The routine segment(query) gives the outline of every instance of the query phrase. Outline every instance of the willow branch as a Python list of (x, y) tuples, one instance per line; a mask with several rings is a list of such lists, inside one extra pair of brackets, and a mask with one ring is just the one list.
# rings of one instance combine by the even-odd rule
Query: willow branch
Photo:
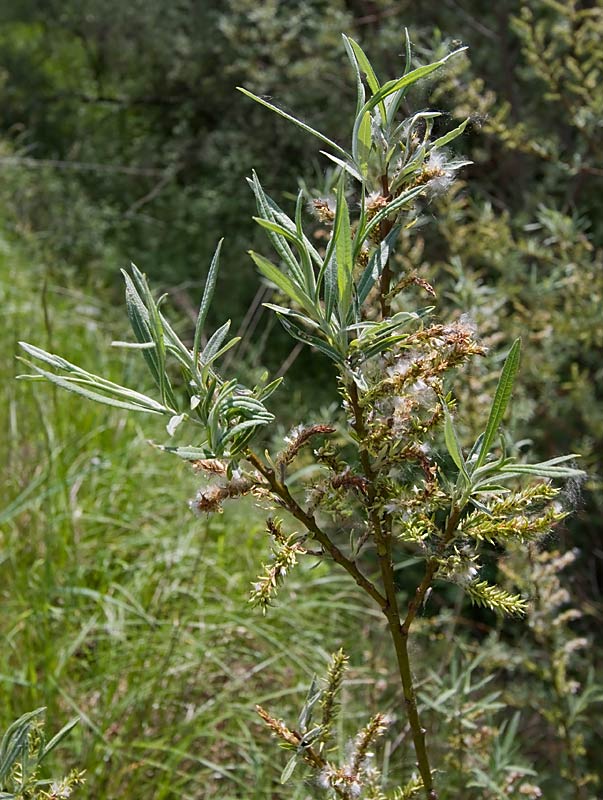
[(407, 716), (410, 727), (419, 770), (427, 800), (437, 800), (438, 796), (433, 785), (431, 770), (425, 739), (425, 731), (420, 722), (408, 650), (408, 630), (404, 631), (401, 621), (396, 589), (392, 555), (392, 534), (382, 519), (378, 506), (378, 493), (375, 485), (377, 474), (372, 466), (369, 453), (363, 443), (367, 435), (356, 385), (352, 383), (350, 387), (350, 399), (354, 415), (353, 427), (358, 437), (360, 458), (367, 481), (367, 493), (369, 504), (369, 515), (375, 540), (387, 603), (382, 609), (387, 621), (396, 654)]
[(424, 576), (408, 606), (407, 613), (402, 626), (403, 635), (407, 637), (412, 623), (419, 609), (422, 605), (428, 590), (430, 589), (437, 572), (439, 564), (439, 558), (454, 535), (460, 519), (463, 508), (454, 506), (448, 518), (442, 539), (437, 549), (436, 555), (427, 562)]
[(306, 512), (297, 502), (290, 493), (288, 487), (277, 478), (274, 470), (266, 466), (253, 452), (248, 452), (246, 458), (262, 475), (268, 482), (272, 491), (281, 499), (289, 512), (302, 523), (334, 561), (344, 568), (353, 578), (358, 585), (383, 609), (387, 604), (387, 600), (370, 580), (360, 570), (355, 561), (347, 557), (318, 525), (314, 517)]

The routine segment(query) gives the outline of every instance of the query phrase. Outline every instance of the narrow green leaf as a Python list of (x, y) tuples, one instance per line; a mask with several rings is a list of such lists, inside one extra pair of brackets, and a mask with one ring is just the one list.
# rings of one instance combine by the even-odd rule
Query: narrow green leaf
[[(87, 385), (100, 392), (104, 392), (125, 400), (144, 405), (149, 405), (161, 413), (165, 413), (168, 409), (164, 405), (141, 393), (88, 372), (63, 358), (47, 352), (33, 345), (23, 342), (19, 342), (20, 347), (33, 357), (55, 368), (70, 373), (70, 377), (63, 379), (76, 382), (82, 385)], [(23, 362), (37, 371), (39, 376), (18, 376), (19, 379), (26, 379), (39, 380), (42, 372), (39, 367), (24, 359), (18, 358)], [(44, 375), (53, 373), (44, 373)]]
[(195, 329), (193, 349), (193, 360), (196, 366), (198, 359), (201, 346), (203, 328), (211, 303), (215, 289), (219, 265), (219, 261), (222, 245), (224, 240), (222, 237), (219, 241), (211, 261), (201, 301), (196, 323)]
[(479, 468), (483, 464), (493, 442), (508, 405), (510, 399), (515, 378), (519, 367), (521, 341), (516, 339), (506, 359), (501, 373), (492, 405), (478, 456), (474, 466), (474, 470)]
[(431, 151), (445, 146), (463, 134), (469, 121), (469, 118), (458, 126), (433, 142), (429, 149)]
[[(89, 374), (76, 365), (57, 355), (52, 354), (26, 342), (19, 341), (19, 346), (27, 353), (34, 358), (55, 368), (83, 375)], [(26, 361), (24, 363), (30, 363)]]
[[(508, 494), (511, 490), (503, 485), (498, 483), (486, 483), (479, 485), (479, 489), (474, 492), (474, 494), (479, 495), (490, 495), (494, 493), (497, 494)], [(487, 513), (491, 516), (491, 512), (486, 508)], [(473, 498), (471, 498), (471, 499), (473, 503)]]
[(320, 152), (351, 175), (354, 178), (361, 183), (363, 182), (363, 178), (359, 170), (352, 164), (336, 157), (326, 151), (320, 151)]
[(201, 361), (204, 368), (210, 367), (213, 363), (223, 356), (227, 352), (234, 347), (241, 341), (241, 337), (236, 336), (232, 338), (212, 354), (206, 357), (205, 352), (201, 355)]
[[(326, 249), (319, 272), (317, 280), (317, 287), (319, 292), (324, 278), (324, 281), (330, 285), (325, 287), (325, 302), (327, 307), (326, 320), (330, 321), (334, 300), (337, 296), (337, 263), (335, 254), (337, 239), (336, 232), (338, 224), (338, 220), (337, 215), (341, 213), (340, 209), (338, 204), (333, 225), (333, 230)], [(339, 177), (337, 194), (339, 195), (340, 186), (344, 179), (343, 172)], [(327, 273), (334, 269), (334, 278), (332, 271), (329, 279)]]
[(156, 341), (152, 335), (148, 310), (142, 300), (132, 279), (125, 270), (121, 270), (125, 282), (126, 304), (127, 312), (133, 332), (139, 343), (155, 343), (155, 348), (143, 351), (143, 355), (156, 385), (160, 388), (162, 383), (160, 360)]
[[(42, 369), (33, 364), (28, 364), (40, 376), (60, 387), (74, 393), (103, 404), (127, 410), (137, 411), (162, 415), (173, 410), (163, 407), (150, 398), (145, 398), (149, 404), (144, 404), (121, 400), (88, 389), (81, 383), (82, 379), (63, 377)], [(33, 376), (18, 376), (21, 378), (30, 378)], [(142, 396), (137, 393), (138, 398)]]
[(408, 28), (405, 27), (404, 31), (405, 35), (405, 64), (404, 75), (408, 74), (411, 70), (412, 66), (412, 58), (411, 41), (409, 32)]
[(166, 350), (170, 352), (180, 363), (186, 369), (194, 375), (196, 368), (191, 352), (188, 348), (177, 335), (163, 315), (162, 320), (166, 341)]
[(217, 407), (233, 395), (236, 390), (237, 384), (236, 377), (226, 381), (217, 387), (217, 393), (214, 398), (213, 404)]
[(221, 439), (221, 444), (224, 445), (236, 438), (244, 431), (250, 431), (253, 435), (253, 429), (270, 423), (275, 420), (273, 415), (265, 416), (243, 421), (230, 428)]
[[(352, 142), (352, 157), (355, 163), (359, 165), (361, 174), (366, 177), (368, 170), (368, 156), (370, 152), (372, 140), (371, 121), (371, 117), (370, 113), (364, 113), (363, 118), (358, 128), (358, 135), (353, 137)], [(343, 35), (343, 41), (349, 59), (355, 71), (357, 87), (357, 104), (355, 112), (356, 116), (362, 113), (362, 109), (365, 104), (365, 92), (360, 69), (359, 60), (352, 45), (352, 40)]]
[(372, 118), (370, 113), (365, 113), (358, 130), (358, 139), (356, 145), (356, 153), (353, 153), (354, 159), (359, 164), (361, 174), (366, 178), (368, 174), (369, 159), (372, 145)]
[(351, 40), (344, 34), (342, 34), (345, 49), (349, 60), (354, 70), (355, 74), (357, 90), (357, 94), (356, 115), (365, 103), (365, 92), (361, 74), (359, 67), (358, 61), (351, 46)]
[(327, 322), (330, 322), (337, 300), (338, 292), (338, 278), (337, 261), (335, 255), (331, 254), (328, 261), (325, 261), (326, 267), (324, 271), (324, 289), (325, 311), (325, 318)]
[(44, 747), (40, 756), (40, 762), (59, 744), (80, 721), (80, 717), (74, 717), (64, 725), (61, 729)]
[(31, 725), (33, 721), (43, 716), (47, 707), (40, 707), (30, 712), (27, 712), (9, 725), (0, 742), (0, 762), (4, 760), (11, 738), (21, 731), (29, 731)]
[(309, 299), (304, 297), (302, 291), (286, 276), (273, 264), (263, 256), (253, 251), (249, 251), (250, 256), (263, 276), (285, 293), (289, 298), (303, 307), (307, 307)]
[(263, 306), (273, 311), (278, 314), (283, 314), (289, 317), (293, 317), (300, 320), (306, 326), (317, 329), (321, 326), (316, 321), (301, 313), (290, 308), (270, 303), (263, 303)]
[(550, 465), (545, 462), (538, 464), (510, 464), (501, 468), (499, 478), (505, 477), (505, 478), (523, 475), (532, 475), (540, 477), (555, 478), (576, 478), (583, 477), (586, 473), (582, 470), (576, 468)]
[(335, 150), (341, 156), (345, 159), (350, 159), (345, 150), (321, 133), (310, 126), (256, 95), (241, 87), (235, 87), (246, 96), (255, 101), (296, 125), (306, 132), (314, 136)]
[(306, 246), (306, 238), (303, 231), (302, 213), (304, 197), (301, 188), (297, 197), (295, 215), (295, 223), (297, 238), (296, 245), (301, 260), (304, 277), (304, 288), (309, 297), (317, 301), (316, 290), (316, 278), (312, 264), (312, 255), (310, 251)]
[(300, 325), (278, 313), (279, 320), (287, 332), (294, 338), (313, 347), (322, 352), (337, 364), (342, 364), (344, 360), (343, 355), (321, 339), (306, 332)]
[(476, 440), (473, 445), (469, 453), (467, 461), (471, 468), (471, 466), (476, 458), (478, 453), (481, 448), (482, 443), (484, 434), (482, 432)]
[(578, 454), (573, 453), (569, 454), (566, 454), (562, 456), (558, 456), (536, 464), (531, 466), (541, 466), (548, 467), (558, 465), (566, 462), (572, 460), (579, 459), (581, 456)]
[(220, 384), (217, 376), (210, 373), (209, 378), (205, 387), (205, 392), (200, 404), (196, 406), (196, 411), (199, 417), (203, 422), (207, 422), (209, 413), (214, 401), (215, 394)]
[[(408, 89), (404, 87), (399, 90), (388, 97), (385, 103), (386, 107), (386, 116), (383, 122), (387, 121), (387, 126), (391, 125), (399, 107)], [(405, 28), (405, 66), (403, 74), (405, 76), (411, 72), (412, 66), (412, 53), (410, 36), (407, 28)]]
[(202, 367), (206, 366), (210, 362), (212, 361), (227, 335), (232, 321), (228, 320), (218, 328), (210, 338), (204, 349), (200, 355), (199, 360)]
[(274, 221), (255, 216), (251, 218), (259, 225), (265, 229), (275, 233), (291, 241), (297, 245), (299, 245), (299, 241), (297, 235), (285, 228), (285, 227)]
[(298, 718), (298, 729), (304, 734), (307, 730), (311, 722), (314, 707), (322, 695), (322, 691), (319, 687), (317, 677), (318, 676), (314, 675), (302, 708)]
[(176, 401), (166, 369), (166, 358), (165, 337), (161, 315), (159, 311), (159, 303), (163, 298), (156, 303), (145, 276), (135, 265), (131, 263), (132, 277), (139, 298), (146, 310), (146, 320), (150, 337), (155, 343), (155, 352), (143, 349), (143, 355), (152, 372), (151, 361), (157, 365), (158, 385), (162, 402), (172, 408), (176, 407)]
[[(373, 95), (377, 94), (382, 87), (378, 80), (374, 70), (364, 51), (357, 42), (350, 38), (350, 43), (359, 66), (364, 73), (370, 90)], [(387, 122), (387, 111), (385, 107), (385, 103), (382, 102), (378, 104), (379, 115), (381, 116), (381, 125), (384, 126)], [(359, 109), (355, 112), (359, 114)]]
[(362, 274), (357, 286), (357, 293), (359, 306), (364, 303), (376, 281), (378, 281), (386, 264), (391, 256), (401, 229), (401, 225), (395, 225), (385, 238), (379, 243), (370, 257), (369, 261)]
[(254, 221), (263, 228), (290, 241), (295, 245), (302, 260), (303, 267), (301, 272), (296, 262), (295, 275), (298, 281), (303, 285), (306, 292), (309, 296), (312, 296), (315, 286), (314, 274), (312, 270), (310, 254), (302, 237), (286, 228), (277, 222), (259, 217), (253, 217)]
[(269, 398), (278, 388), (284, 379), (283, 377), (278, 377), (272, 381), (262, 388), (258, 390), (257, 394), (258, 400), (262, 401), (262, 402)]
[(352, 242), (349, 211), (345, 195), (344, 175), (342, 175), (339, 182), (337, 196), (337, 207), (333, 234), (335, 242), (337, 265), (337, 275), (339, 310), (340, 324), (345, 325), (351, 304), (353, 276)]
[[(269, 219), (279, 224), (286, 230), (302, 239), (305, 246), (315, 264), (320, 266), (322, 262), (321, 256), (313, 245), (303, 232), (299, 231), (296, 224), (290, 218), (278, 205), (262, 188), (256, 173), (253, 171), (253, 179), (247, 179), (254, 192), (260, 213), (265, 219)], [(295, 268), (299, 269), (297, 264), (291, 266), (295, 274)], [(289, 253), (292, 254), (289, 248)]]
[(362, 360), (368, 360), (379, 354), (383, 353), (395, 344), (401, 341), (405, 338), (406, 334), (394, 334), (373, 339), (366, 343), (361, 340), (361, 344), (356, 351), (356, 355), (360, 355)]
[(432, 305), (415, 312), (401, 311), (396, 313), (391, 317), (376, 322), (364, 321), (347, 326), (347, 330), (352, 331), (358, 331), (361, 338), (372, 338), (383, 333), (396, 330), (412, 321), (418, 320), (432, 312), (434, 308)]
[(285, 784), (289, 780), (293, 773), (297, 763), (297, 755), (295, 754), (290, 758), (282, 772), (280, 778), (280, 783)]
[[(344, 40), (348, 39), (360, 68), (364, 73), (366, 77), (367, 83), (373, 95), (377, 93), (381, 87), (371, 64), (368, 58), (359, 44), (354, 40), (344, 36)], [(382, 121), (385, 122), (385, 110), (383, 107), (382, 112)]]
[(442, 400), (442, 406), (444, 413), (444, 433), (446, 446), (451, 457), (468, 485), (470, 484), (470, 479), (467, 473), (465, 462), (448, 406), (445, 400)]
[(153, 442), (150, 442), (153, 446), (162, 451), (173, 454), (186, 461), (194, 461), (207, 458), (208, 456), (208, 452), (205, 448), (188, 446), (179, 447), (164, 445), (160, 445)]
[(496, 460), (487, 462), (477, 469), (471, 468), (471, 464), (475, 461), (469, 462), (471, 478), (474, 488), (488, 483), (494, 479), (498, 480), (500, 471), (502, 467), (515, 462), (513, 458), (506, 457), (502, 457)]
[(148, 342), (142, 343), (115, 340), (111, 342), (111, 346), (118, 348), (138, 350), (145, 349), (151, 349), (156, 347), (155, 342)]
[[(253, 171), (250, 183), (255, 194), (258, 211), (260, 216), (255, 220), (264, 219), (273, 223), (278, 223), (293, 236), (297, 236), (295, 225), (279, 207), (266, 195), (255, 171)], [(287, 242), (287, 237), (280, 231), (276, 232), (265, 226), (272, 245), (282, 260), (287, 270), (297, 284), (303, 284), (303, 273), (292, 251)]]
[[(0, 750), (0, 786), (4, 783), (5, 778), (10, 774), (14, 766), (17, 761), (25, 762), (27, 758), (29, 746), (29, 735), (33, 721), (34, 716), (23, 715), (14, 723), (8, 729), (3, 738)], [(36, 712), (30, 712), (38, 717), (40, 709)]]
[(229, 418), (241, 415), (249, 416), (249, 414), (260, 416), (272, 416), (257, 398), (248, 393), (244, 394), (238, 392), (233, 395), (227, 396), (223, 399), (220, 410)]

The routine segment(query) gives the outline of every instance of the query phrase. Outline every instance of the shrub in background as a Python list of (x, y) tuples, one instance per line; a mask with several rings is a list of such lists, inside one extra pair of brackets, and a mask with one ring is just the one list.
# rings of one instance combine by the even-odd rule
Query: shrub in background
[[(595, 45), (603, 33), (602, 8), (537, 0), (512, 9), (508, 24), (516, 42), (513, 57), (516, 77), (510, 91), (494, 92), (457, 60), (434, 90), (434, 102), (445, 103), (455, 117), (473, 115), (475, 160), (488, 166), (490, 180), (475, 181), (443, 198), (435, 221), (440, 235), (435, 234), (422, 261), (427, 279), (437, 269), (451, 313), (472, 313), (488, 341), (495, 343), (500, 333), (513, 338), (521, 332), (525, 359), (518, 387), (522, 413), (515, 420), (518, 435), (532, 437), (535, 450), (543, 457), (572, 443), (583, 455), (589, 476), (586, 499), (588, 511), (574, 527), (580, 545), (599, 541), (599, 526), (588, 521), (597, 518), (600, 501), (600, 451), (603, 440), (600, 306), (603, 295), (603, 228), (600, 221), (601, 139), (597, 129), (603, 98), (600, 81), (601, 49)], [(474, 374), (473, 394), (479, 398), (484, 383)], [(531, 422), (538, 419), (537, 431)]]

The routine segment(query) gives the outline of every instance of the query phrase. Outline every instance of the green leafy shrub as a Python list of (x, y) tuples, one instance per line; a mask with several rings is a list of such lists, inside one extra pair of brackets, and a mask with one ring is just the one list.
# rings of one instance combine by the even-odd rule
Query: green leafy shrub
[[(115, 343), (141, 352), (156, 388), (156, 397), (101, 377), (37, 346), (22, 343), (34, 380), (42, 380), (114, 407), (164, 418), (168, 434), (177, 440), (158, 447), (191, 463), (209, 477), (190, 504), (197, 514), (219, 512), (227, 500), (251, 495), (268, 511), (267, 528), (273, 555), (252, 590), (251, 602), (266, 611), (284, 579), (300, 560), (332, 561), (346, 571), (382, 614), (397, 662), (404, 710), (414, 750), (387, 779), (369, 755), (390, 720), (378, 713), (358, 730), (349, 749), (336, 757), (331, 739), (345, 659), (341, 653), (334, 656), (323, 686), (313, 682), (295, 729), (259, 708), (261, 718), (292, 754), (281, 779), (286, 782), (299, 762), (316, 772), (317, 785), (333, 797), (448, 797), (453, 787), (481, 790), (486, 797), (539, 796), (540, 788), (528, 781), (530, 767), (512, 768), (519, 717), (514, 716), (472, 742), (452, 727), (444, 741), (428, 741), (408, 641), (419, 615), (434, 591), (449, 586), (476, 604), (506, 616), (528, 614), (528, 599), (509, 578), (497, 579), (495, 552), (526, 553), (566, 516), (550, 480), (582, 477), (571, 456), (554, 455), (538, 463), (527, 463), (519, 445), (500, 433), (519, 365), (520, 343), (517, 339), (508, 351), (491, 401), (476, 435), (466, 444), (452, 384), (463, 383), (464, 367), (485, 352), (468, 321), (437, 322), (431, 306), (409, 305), (407, 289), (411, 286), (433, 298), (435, 289), (415, 271), (397, 271), (395, 244), (417, 220), (421, 205), (449, 189), (464, 161), (450, 157), (449, 146), (466, 130), (467, 122), (433, 136), (438, 112), (424, 111), (398, 118), (409, 88), (437, 71), (460, 51), (413, 70), (408, 40), (404, 75), (381, 84), (361, 47), (346, 36), (344, 46), (356, 75), (357, 101), (350, 149), (345, 149), (323, 133), (245, 89), (246, 95), (320, 140), (326, 157), (338, 167), (334, 196), (313, 199), (316, 221), (305, 221), (303, 192), (299, 193), (293, 214), (287, 214), (265, 191), (255, 172), (250, 180), (258, 211), (256, 220), (278, 255), (278, 266), (256, 251), (249, 252), (263, 279), (275, 288), (275, 302), (267, 303), (287, 332), (333, 363), (342, 407), (333, 419), (296, 426), (278, 453), (262, 452), (263, 430), (275, 420), (265, 404), (281, 382), (264, 377), (250, 388), (219, 374), (216, 362), (238, 341), (228, 337), (229, 321), (208, 336), (205, 325), (216, 282), (220, 249), (218, 244), (207, 278), (191, 345), (174, 330), (138, 268), (125, 276), (127, 311), (136, 341)], [(407, 599), (401, 601), (394, 566), (409, 557), (423, 570)], [(447, 719), (476, 724), (471, 704), (473, 663), (461, 676), (467, 698)], [(442, 752), (451, 736), (459, 749), (472, 751), (470, 761), (433, 763), (433, 752)], [(491, 714), (499, 709), (495, 696), (478, 704), (479, 714)], [(451, 696), (458, 692), (459, 670), (454, 666), (448, 675)], [(572, 736), (565, 740), (573, 759), (580, 751)], [(570, 770), (567, 777), (580, 791), (583, 785)], [(325, 247), (314, 245), (317, 229)], [(416, 759), (418, 774), (407, 768)]]
[[(490, 178), (455, 190), (441, 201), (433, 234), (439, 254), (423, 256), (423, 274), (429, 281), (432, 269), (438, 272), (451, 316), (468, 312), (476, 321), (486, 340), (495, 345), (500, 336), (521, 336), (525, 358), (518, 386), (519, 410), (513, 422), (518, 436), (532, 439), (533, 451), (544, 457), (571, 444), (581, 451), (589, 476), (585, 501), (590, 513), (573, 525), (578, 543), (591, 545), (599, 529), (588, 521), (597, 517), (600, 500), (601, 398), (603, 394), (600, 365), (601, 343), (600, 307), (603, 285), (600, 191), (601, 138), (596, 132), (602, 100), (600, 80), (601, 54), (595, 43), (603, 32), (602, 8), (538, 0), (509, 7), (509, 27), (514, 39), (514, 78), (511, 91), (493, 91), (472, 74), (467, 64), (454, 63), (434, 92), (434, 101), (445, 102), (454, 117), (473, 116), (473, 146), (476, 159), (490, 165)], [(483, 398), (488, 376), (474, 371), (471, 391), (475, 399)]]

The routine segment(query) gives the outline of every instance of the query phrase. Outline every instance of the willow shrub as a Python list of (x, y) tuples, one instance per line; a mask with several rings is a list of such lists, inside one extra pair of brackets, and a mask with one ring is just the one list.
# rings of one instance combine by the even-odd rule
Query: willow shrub
[[(342, 406), (334, 419), (295, 427), (277, 453), (265, 450), (265, 431), (275, 420), (266, 403), (282, 382), (265, 377), (251, 388), (219, 373), (218, 360), (239, 341), (229, 337), (229, 321), (210, 334), (204, 328), (218, 273), (220, 242), (208, 273), (191, 347), (178, 336), (139, 269), (124, 272), (127, 310), (135, 340), (113, 344), (141, 352), (157, 389), (153, 396), (113, 383), (32, 344), (22, 343), (33, 380), (45, 380), (98, 402), (165, 418), (170, 442), (156, 447), (181, 458), (207, 477), (190, 507), (199, 514), (219, 512), (224, 502), (252, 494), (266, 511), (271, 555), (252, 589), (251, 602), (265, 613), (286, 577), (301, 559), (335, 562), (381, 612), (397, 662), (403, 709), (411, 734), (417, 771), (406, 776), (406, 784), (389, 787), (372, 756), (376, 740), (387, 732), (389, 717), (376, 712), (341, 753), (335, 745), (335, 723), (347, 657), (336, 651), (323, 683), (313, 682), (297, 721), (290, 725), (260, 707), (257, 712), (290, 753), (281, 781), (305, 768), (315, 772), (315, 785), (334, 798), (423, 796), (430, 799), (447, 796), (449, 762), (433, 763), (434, 744), (422, 721), (414, 680), (423, 667), (411, 664), (413, 624), (430, 595), (448, 583), (461, 588), (470, 601), (505, 615), (524, 616), (529, 603), (521, 592), (485, 578), (482, 567), (492, 547), (525, 553), (565, 516), (553, 481), (581, 475), (566, 454), (535, 464), (525, 463), (520, 449), (500, 432), (520, 360), (520, 341), (511, 342), (482, 431), (473, 443), (461, 442), (462, 412), (455, 401), (454, 384), (463, 381), (463, 366), (485, 352), (470, 322), (438, 323), (432, 302), (437, 290), (411, 270), (399, 273), (393, 256), (400, 234), (416, 223), (421, 205), (447, 190), (466, 161), (451, 158), (447, 147), (464, 132), (467, 122), (436, 136), (433, 132), (442, 122), (437, 111), (423, 111), (404, 117), (409, 89), (438, 71), (462, 50), (413, 70), (408, 39), (404, 75), (381, 84), (360, 45), (344, 36), (344, 45), (356, 77), (357, 100), (349, 149), (244, 88), (243, 93), (321, 141), (324, 156), (339, 169), (333, 196), (313, 199), (313, 220), (308, 220), (302, 192), (290, 215), (266, 193), (256, 173), (249, 181), (257, 203), (257, 220), (273, 248), (277, 263), (254, 251), (249, 254), (264, 280), (274, 287), (274, 302), (267, 304), (288, 333), (331, 361)], [(484, 787), (500, 796), (538, 796), (538, 787), (494, 768)], [(410, 554), (423, 564), (421, 576), (407, 603), (401, 603), (395, 576), (395, 565)], [(410, 308), (405, 305), (411, 283), (425, 295), (424, 305)], [(513, 716), (504, 729), (510, 754), (518, 718)]]

